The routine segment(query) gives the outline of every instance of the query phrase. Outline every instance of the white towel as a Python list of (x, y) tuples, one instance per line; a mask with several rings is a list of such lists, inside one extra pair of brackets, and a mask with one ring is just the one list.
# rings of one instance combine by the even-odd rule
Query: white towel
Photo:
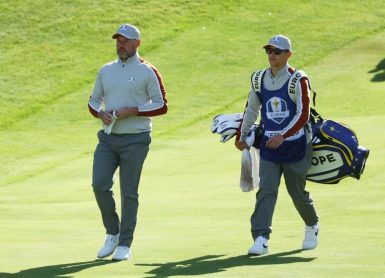
[(241, 162), (241, 168), (240, 183), (240, 187), (243, 192), (248, 192), (253, 190), (254, 188), (253, 180), (252, 175), (252, 164), (250, 152), (247, 148), (242, 151)]
[[(255, 139), (255, 132), (250, 132), (245, 141), (250, 148), (251, 149), (245, 149), (242, 151), (241, 162), (241, 171), (240, 186), (243, 192), (249, 192), (259, 187), (259, 149), (254, 148), (252, 145)], [(256, 126), (254, 125), (252, 131)]]
[(254, 188), (255, 189), (257, 190), (259, 186), (260, 179), (259, 174), (259, 169), (260, 153), (259, 155), (260, 150), (253, 147), (250, 147), (250, 151), (252, 164), (252, 173)]
[(255, 149), (254, 147), (250, 147), (250, 150), (245, 148), (242, 152), (241, 161), (240, 187), (243, 192), (250, 192), (259, 187), (259, 150)]

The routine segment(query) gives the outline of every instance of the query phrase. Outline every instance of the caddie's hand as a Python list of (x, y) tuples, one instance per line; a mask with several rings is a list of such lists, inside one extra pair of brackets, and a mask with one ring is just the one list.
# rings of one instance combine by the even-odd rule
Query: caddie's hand
[(276, 135), (267, 140), (266, 145), (266, 147), (272, 149), (276, 149), (284, 142), (284, 138), (283, 136), (279, 134), (280, 135)]
[(115, 111), (118, 119), (122, 119), (130, 116), (134, 116), (138, 115), (138, 108), (136, 107), (124, 107), (126, 108), (121, 108)]
[(245, 149), (249, 149), (249, 146), (245, 143), (247, 142), (240, 142), (237, 140), (235, 140), (235, 145), (237, 148), (238, 149), (241, 151), (243, 151)]
[(112, 121), (112, 113), (107, 112), (103, 111), (100, 111), (98, 115), (98, 116), (102, 121), (104, 124), (109, 125)]

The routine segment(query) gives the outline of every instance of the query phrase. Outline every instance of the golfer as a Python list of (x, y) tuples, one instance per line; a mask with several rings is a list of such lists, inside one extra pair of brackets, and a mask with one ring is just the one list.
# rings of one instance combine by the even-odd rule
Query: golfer
[(314, 249), (317, 245), (319, 231), (318, 216), (314, 207), (313, 202), (305, 188), (307, 170), (311, 165), (312, 152), (311, 137), (311, 131), (308, 124), (310, 109), (309, 83), (305, 73), (301, 71), (297, 71), (289, 65), (288, 61), (292, 54), (291, 41), (286, 36), (276, 35), (264, 46), (270, 66), (268, 69), (256, 72), (252, 76), (252, 88), (249, 95), (239, 136), (236, 140), (235, 144), (239, 151), (249, 147), (244, 141), (251, 127), (255, 123), (260, 110), (264, 131), (260, 147), (260, 180), (259, 189), (257, 193), (255, 209), (251, 217), (251, 230), (254, 243), (248, 251), (249, 255), (260, 255), (268, 253), (268, 242), (272, 227), (272, 218), (277, 199), (279, 183), (283, 173), (287, 190), (293, 202), (295, 207), (305, 223), (305, 237), (302, 245), (302, 249)]
[[(131, 253), (130, 249), (137, 220), (138, 200), (138, 187), (142, 169), (151, 141), (150, 133), (152, 128), (151, 117), (167, 113), (166, 91), (160, 74), (158, 70), (139, 56), (138, 51), (141, 42), (139, 29), (129, 24), (123, 24), (112, 37), (116, 42), (116, 48), (118, 59), (103, 66), (98, 73), (92, 94), (88, 104), (90, 113), (101, 121), (104, 128), (97, 133), (99, 141), (94, 154), (92, 182), (93, 189), (101, 214), (104, 226), (107, 234), (104, 245), (97, 254), (97, 258), (105, 258), (115, 251), (112, 260), (127, 260), (131, 258)], [(113, 176), (119, 166), (120, 172), (121, 214), (120, 221), (116, 209), (112, 187), (114, 182)]]

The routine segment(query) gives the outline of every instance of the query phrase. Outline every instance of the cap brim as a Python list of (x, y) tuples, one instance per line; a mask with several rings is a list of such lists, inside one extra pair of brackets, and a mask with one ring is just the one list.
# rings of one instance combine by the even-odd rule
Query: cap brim
[(272, 44), (268, 44), (262, 47), (266, 49), (268, 47), (272, 47), (282, 50), (289, 50), (287, 49), (281, 48), (280, 46)]
[(115, 39), (120, 36), (124, 37), (128, 39), (138, 40), (140, 39), (136, 38), (129, 37), (125, 35), (120, 33), (117, 33), (113, 35), (112, 38), (113, 39)]

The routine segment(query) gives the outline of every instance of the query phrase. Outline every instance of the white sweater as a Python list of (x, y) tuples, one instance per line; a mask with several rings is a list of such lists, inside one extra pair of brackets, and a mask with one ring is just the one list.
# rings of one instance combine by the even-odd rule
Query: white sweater
[(139, 112), (137, 116), (132, 116), (122, 119), (118, 119), (112, 129), (112, 133), (118, 134), (135, 133), (151, 131), (152, 126), (150, 117), (166, 113), (167, 109), (166, 93), (159, 72), (149, 64), (142, 60), (137, 53), (124, 63), (118, 59), (103, 66), (98, 73), (94, 88), (88, 104), (91, 113), (95, 116), (103, 109), (107, 112), (121, 108), (128, 107), (137, 107)]

